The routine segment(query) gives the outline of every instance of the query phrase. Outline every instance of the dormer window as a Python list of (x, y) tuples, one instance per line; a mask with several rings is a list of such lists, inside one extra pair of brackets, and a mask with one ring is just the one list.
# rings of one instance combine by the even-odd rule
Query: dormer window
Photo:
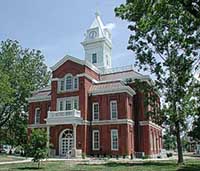
[(94, 53), (92, 55), (92, 63), (95, 64), (97, 63), (97, 55), (98, 54)]

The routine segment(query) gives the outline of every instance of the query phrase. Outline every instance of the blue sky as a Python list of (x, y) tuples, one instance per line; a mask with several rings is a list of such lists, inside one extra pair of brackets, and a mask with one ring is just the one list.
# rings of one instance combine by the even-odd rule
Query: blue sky
[(127, 28), (128, 24), (127, 22), (115, 17), (114, 10), (115, 7), (126, 1), (122, 0), (85, 0), (83, 1), (73, 0), (74, 1), (66, 0), (7, 0), (0, 0), (0, 41), (8, 39), (17, 39), (24, 48), (39, 49), (45, 56), (45, 62), (48, 66), (52, 66), (60, 59), (67, 54), (83, 59), (84, 59), (84, 51), (80, 42), (83, 41), (84, 34), (91, 24), (95, 17), (95, 13), (98, 8), (99, 12), (104, 24), (113, 23), (115, 27), (113, 28), (112, 33), (113, 48), (112, 63), (113, 67), (133, 64), (134, 58), (134, 54), (126, 49), (130, 32)]

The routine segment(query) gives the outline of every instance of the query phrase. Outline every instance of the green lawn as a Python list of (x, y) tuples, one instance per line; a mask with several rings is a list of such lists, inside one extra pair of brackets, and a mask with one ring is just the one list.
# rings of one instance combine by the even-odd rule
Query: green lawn
[(176, 165), (175, 161), (155, 162), (148, 162), (135, 164), (131, 163), (132, 164), (124, 163), (110, 163), (99, 165), (91, 165), (82, 164), (70, 165), (69, 162), (62, 161), (56, 162), (43, 162), (42, 167), (38, 170), (36, 164), (32, 163), (17, 164), (7, 165), (0, 165), (0, 171), (31, 171), (35, 170), (42, 171), (200, 171), (200, 160), (188, 160), (184, 166), (180, 167)]

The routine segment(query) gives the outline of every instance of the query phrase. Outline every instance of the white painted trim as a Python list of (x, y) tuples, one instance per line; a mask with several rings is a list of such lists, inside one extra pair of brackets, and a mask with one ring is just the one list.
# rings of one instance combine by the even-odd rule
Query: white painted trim
[(51, 78), (51, 81), (58, 81), (60, 79), (58, 78)]
[(78, 105), (77, 103), (78, 107), (77, 105), (78, 108), (77, 111), (79, 108), (79, 96), (71, 96), (69, 97), (57, 98), (57, 103), (56, 108), (57, 106), (56, 110), (59, 111), (60, 111), (60, 101), (64, 102), (63, 103), (63, 110), (66, 110), (66, 102), (67, 100), (71, 101), (72, 107), (71, 111), (72, 110), (74, 109), (74, 100), (77, 100)]
[[(98, 102), (94, 102), (93, 104), (92, 102), (92, 120), (94, 121), (98, 121), (99, 119), (99, 112), (100, 114), (99, 109), (99, 103)], [(98, 119), (94, 119), (94, 105), (98, 105)]]
[(124, 93), (124, 92), (130, 95), (131, 96), (135, 95), (136, 94), (135, 91), (128, 86), (123, 86), (122, 88), (118, 88), (114, 89), (110, 88), (111, 89), (103, 89), (99, 90), (89, 91), (89, 95), (90, 94), (93, 96), (99, 95), (112, 94), (120, 93)]
[[(98, 130), (93, 130), (92, 133), (92, 149), (95, 150), (99, 150), (100, 148), (100, 131)], [(94, 133), (98, 133), (98, 148), (94, 148)]]
[[(118, 107), (117, 100), (111, 100), (110, 103), (110, 118), (111, 120), (115, 120), (118, 119)], [(113, 116), (112, 113), (112, 112), (112, 103), (116, 103), (116, 118), (111, 117)]]
[(44, 128), (50, 125), (46, 124), (30, 124), (29, 123), (28, 128)]
[(158, 125), (150, 121), (139, 121), (139, 125), (144, 126), (148, 125), (160, 130), (163, 130), (161, 129), (163, 128)]
[[(36, 125), (40, 124), (41, 114), (41, 110), (38, 106), (36, 109), (35, 107), (35, 113), (33, 114), (35, 114), (34, 118), (34, 122)], [(36, 118), (37, 120), (36, 116), (38, 109), (40, 111), (39, 116), (39, 122), (36, 122)]]
[(125, 124), (134, 125), (134, 121), (130, 119), (118, 119), (116, 120), (103, 120), (93, 121), (92, 120), (91, 125), (108, 125), (121, 124)]
[(67, 129), (69, 128), (65, 129), (60, 132), (59, 139), (59, 155), (63, 155), (61, 153), (62, 148), (60, 147), (62, 147), (61, 140), (62, 136), (65, 131), (70, 130), (71, 131), (72, 130), (72, 134), (73, 140), (74, 142), (73, 130), (72, 129)]
[[(110, 133), (111, 137), (111, 150), (114, 151), (118, 151), (119, 149), (119, 142), (118, 129), (111, 129), (111, 135)], [(116, 132), (117, 134), (117, 149), (114, 149), (113, 146), (113, 132)]]
[(89, 75), (85, 73), (81, 73), (83, 74), (78, 74), (77, 77), (85, 77), (90, 80), (94, 83), (98, 83), (98, 81), (93, 78)]

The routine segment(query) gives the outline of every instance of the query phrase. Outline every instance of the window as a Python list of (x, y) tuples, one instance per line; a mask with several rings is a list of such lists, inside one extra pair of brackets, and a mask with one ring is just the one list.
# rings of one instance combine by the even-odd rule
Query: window
[(110, 109), (111, 119), (117, 119), (117, 114), (118, 116), (117, 111), (117, 101), (110, 101)]
[(99, 130), (93, 130), (93, 150), (99, 150), (100, 143), (99, 136)]
[(63, 101), (60, 101), (59, 104), (59, 111), (62, 111), (64, 109), (63, 106)]
[(40, 122), (40, 108), (36, 108), (35, 111), (35, 124), (39, 124)]
[(116, 129), (112, 129), (111, 132), (111, 150), (118, 150), (118, 130)]
[(72, 110), (72, 101), (70, 100), (66, 100), (66, 110)]
[(93, 120), (99, 120), (99, 104), (97, 103), (93, 103)]
[(78, 100), (76, 99), (75, 98), (73, 102), (74, 104), (74, 109), (78, 110)]
[(71, 90), (72, 88), (72, 76), (67, 76), (66, 79), (66, 90)]
[(109, 66), (109, 62), (108, 55), (106, 55), (106, 58), (107, 66)]
[(77, 89), (78, 87), (78, 78), (74, 78), (74, 89)]
[(64, 89), (64, 80), (61, 80), (60, 83), (60, 91), (63, 91)]
[(92, 61), (93, 65), (95, 63), (97, 63), (97, 55), (98, 54), (94, 53), (92, 55)]

